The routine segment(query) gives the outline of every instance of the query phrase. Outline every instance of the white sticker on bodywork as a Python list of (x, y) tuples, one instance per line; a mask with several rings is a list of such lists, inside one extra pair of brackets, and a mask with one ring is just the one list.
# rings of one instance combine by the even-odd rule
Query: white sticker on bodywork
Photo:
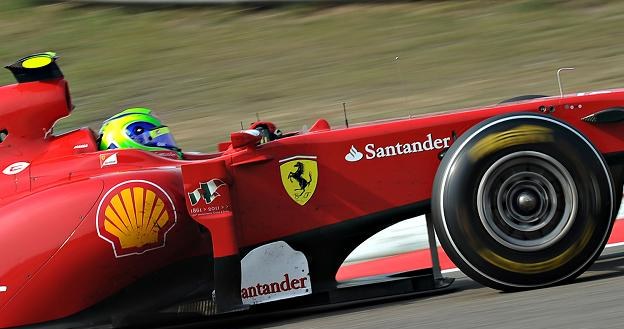
[(26, 169), (30, 164), (29, 162), (16, 162), (6, 167), (2, 172), (6, 175), (14, 175), (19, 173)]
[(241, 282), (241, 297), (244, 304), (257, 304), (311, 294), (312, 290), (307, 259), (303, 253), (292, 249), (286, 242), (278, 241), (255, 248), (241, 260), (242, 277)]
[(100, 154), (99, 159), (100, 157), (100, 167), (103, 168), (107, 166), (115, 165), (118, 164), (117, 155), (117, 153), (112, 153), (114, 154)]

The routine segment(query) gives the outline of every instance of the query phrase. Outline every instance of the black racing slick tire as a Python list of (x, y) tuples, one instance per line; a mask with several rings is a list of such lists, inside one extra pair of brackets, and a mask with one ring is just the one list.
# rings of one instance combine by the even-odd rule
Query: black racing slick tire
[(491, 118), (471, 128), (457, 139), (444, 156), (435, 177), (432, 195), (432, 217), (441, 244), (451, 259), (466, 275), (487, 286), (504, 291), (538, 288), (574, 279), (588, 268), (603, 250), (612, 228), (616, 211), (615, 190), (610, 171), (603, 157), (587, 138), (568, 124), (552, 117), (530, 113), (516, 113)]

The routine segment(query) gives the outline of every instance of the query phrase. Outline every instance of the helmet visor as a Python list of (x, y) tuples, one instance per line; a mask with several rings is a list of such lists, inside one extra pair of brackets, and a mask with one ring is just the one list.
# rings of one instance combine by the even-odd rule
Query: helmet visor
[(133, 136), (133, 140), (143, 145), (151, 147), (158, 147), (170, 149), (177, 149), (177, 146), (174, 140), (169, 128), (166, 126), (160, 126), (162, 127), (157, 127), (147, 130), (140, 134)]

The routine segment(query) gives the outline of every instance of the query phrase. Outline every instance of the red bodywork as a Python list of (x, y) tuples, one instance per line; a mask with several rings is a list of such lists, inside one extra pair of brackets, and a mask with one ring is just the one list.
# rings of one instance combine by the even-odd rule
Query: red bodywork
[[(25, 83), (0, 88), (0, 98), (3, 102), (0, 115), (2, 127), (8, 131), (8, 136), (0, 145), (2, 170), (18, 162), (30, 163), (28, 167), (15, 174), (0, 174), (0, 183), (3, 191), (0, 201), (0, 286), (5, 287), (0, 295), (0, 327), (5, 327), (45, 321), (73, 314), (100, 301), (145, 275), (175, 261), (195, 255), (210, 253), (209, 240), (200, 234), (196, 224), (189, 216), (184, 206), (180, 169), (181, 161), (171, 160), (145, 152), (133, 150), (99, 152), (93, 132), (85, 128), (57, 136), (45, 136), (55, 121), (69, 114), (67, 83), (63, 80)], [(96, 220), (98, 206), (105, 193), (119, 183), (143, 179), (158, 186), (173, 200), (172, 215), (178, 219), (165, 237), (158, 237), (165, 246), (139, 254), (116, 258), (111, 244), (98, 236)], [(103, 166), (100, 156), (118, 153), (119, 164)]]
[[(13, 84), (0, 88), (0, 126), (9, 134), (0, 144), (0, 188), (0, 292), (0, 327), (23, 325), (63, 318), (87, 309), (144, 277), (169, 265), (195, 256), (213, 254), (216, 259), (241, 256), (253, 248), (271, 241), (285, 240), (308, 257), (314, 292), (333, 289), (335, 272), (349, 252), (371, 234), (400, 220), (427, 212), (434, 176), (444, 152), (455, 138), (477, 123), (494, 116), (512, 112), (546, 112), (576, 127), (587, 136), (604, 155), (624, 151), (624, 131), (619, 123), (595, 125), (580, 120), (585, 116), (624, 103), (624, 90), (545, 98), (490, 107), (359, 125), (347, 128), (333, 129), (322, 119), (307, 132), (296, 133), (259, 145), (251, 138), (248, 144), (238, 136), (233, 136), (238, 148), (222, 144), (223, 153), (195, 156), (193, 160), (174, 160), (138, 150), (98, 151), (93, 131), (85, 128), (59, 135), (50, 133), (54, 122), (70, 113), (72, 107), (67, 84), (63, 79)], [(280, 165), (292, 158), (316, 161), (316, 186), (303, 205), (294, 200), (284, 186)], [(194, 205), (189, 197), (201, 184), (216, 179), (223, 183), (210, 203), (200, 200)], [(140, 234), (131, 233), (144, 227), (148, 217), (159, 224)]]
[[(624, 91), (612, 91), (607, 93), (560, 98), (554, 97), (519, 103), (374, 123), (342, 129), (312, 131), (281, 139), (256, 147), (245, 148), (202, 163), (185, 164), (182, 168), (200, 168), (185, 177), (186, 191), (192, 191), (200, 181), (216, 178), (229, 182), (233, 225), (236, 229), (239, 248), (250, 246), (377, 213), (429, 200), (434, 177), (446, 140), (450, 144), (452, 140), (477, 123), (494, 116), (514, 112), (538, 112), (540, 106), (554, 106), (552, 115), (570, 123), (589, 137), (603, 154), (617, 153), (624, 149), (624, 132), (621, 124), (593, 125), (580, 120), (584, 117), (603, 109), (618, 106), (624, 99)], [(282, 186), (278, 161), (299, 155), (316, 157), (318, 164), (318, 184), (313, 197), (304, 207), (292, 201)], [(375, 144), (375, 148), (426, 141), (430, 135), (433, 142), (441, 140), (433, 150), (366, 159), (366, 145)], [(352, 145), (364, 154), (364, 158), (355, 163), (344, 160)], [(214, 237), (215, 247), (221, 244), (219, 237)], [(208, 216), (223, 218), (225, 214), (213, 214)], [(214, 230), (220, 230), (221, 220), (215, 226)], [(221, 242), (226, 245), (230, 243), (229, 238)]]

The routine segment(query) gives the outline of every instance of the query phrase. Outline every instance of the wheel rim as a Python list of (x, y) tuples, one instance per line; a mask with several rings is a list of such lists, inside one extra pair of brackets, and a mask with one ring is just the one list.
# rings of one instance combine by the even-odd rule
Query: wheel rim
[(551, 156), (536, 151), (520, 151), (505, 156), (497, 161), (485, 172), (479, 184), (477, 196), (477, 209), (482, 224), (491, 237), (508, 248), (520, 251), (534, 251), (544, 249), (560, 240), (567, 232), (574, 221), (578, 205), (577, 190), (571, 175), (563, 165)]

